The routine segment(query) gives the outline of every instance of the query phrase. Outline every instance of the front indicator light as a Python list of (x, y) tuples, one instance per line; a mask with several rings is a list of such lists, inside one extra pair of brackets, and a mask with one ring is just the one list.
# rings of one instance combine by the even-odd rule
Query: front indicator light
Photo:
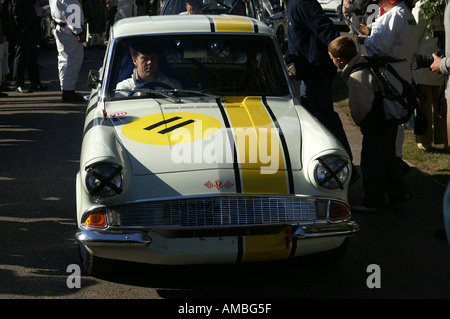
[(317, 219), (344, 219), (350, 217), (350, 210), (348, 206), (343, 202), (332, 200), (316, 200), (316, 205)]
[(329, 213), (329, 217), (332, 218), (344, 218), (348, 216), (349, 214), (349, 210), (347, 206), (341, 203), (332, 201), (331, 203), (330, 201)]
[(107, 221), (105, 213), (102, 209), (101, 211), (98, 211), (90, 213), (85, 220), (84, 223), (85, 226), (98, 227), (107, 227)]

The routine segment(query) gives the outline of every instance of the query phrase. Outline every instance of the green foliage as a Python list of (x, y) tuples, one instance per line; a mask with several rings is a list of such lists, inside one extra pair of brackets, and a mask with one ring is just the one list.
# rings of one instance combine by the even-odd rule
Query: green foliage
[(420, 2), (421, 10), (421, 14), (430, 25), (437, 16), (440, 21), (443, 21), (443, 18), (447, 0), (421, 0)]

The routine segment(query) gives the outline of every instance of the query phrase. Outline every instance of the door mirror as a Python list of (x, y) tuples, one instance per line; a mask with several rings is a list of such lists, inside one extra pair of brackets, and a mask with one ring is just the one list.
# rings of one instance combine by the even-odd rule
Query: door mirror
[(95, 70), (90, 70), (89, 73), (87, 82), (87, 86), (90, 88), (96, 89), (98, 85), (99, 84), (101, 83), (100, 76), (100, 72)]

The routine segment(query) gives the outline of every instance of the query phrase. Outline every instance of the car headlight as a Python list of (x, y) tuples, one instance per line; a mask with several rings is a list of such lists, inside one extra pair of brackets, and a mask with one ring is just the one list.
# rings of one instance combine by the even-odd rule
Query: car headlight
[(122, 171), (122, 167), (119, 165), (108, 163), (99, 163), (90, 166), (86, 168), (87, 173), (86, 178), (86, 185), (89, 195), (99, 198), (104, 198), (113, 196), (122, 192), (123, 180)]
[(323, 157), (319, 158), (314, 170), (314, 174), (316, 181), (319, 185), (328, 189), (336, 189), (338, 188), (343, 189), (345, 183), (349, 177), (350, 170), (348, 161), (345, 158), (334, 155), (333, 156)]

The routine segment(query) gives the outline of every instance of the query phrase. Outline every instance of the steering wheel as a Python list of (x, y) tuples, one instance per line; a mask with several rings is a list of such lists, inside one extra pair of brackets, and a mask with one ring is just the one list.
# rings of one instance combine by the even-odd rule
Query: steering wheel
[[(174, 88), (167, 84), (160, 82), (144, 82), (146, 83), (142, 83), (136, 86), (134, 89), (150, 89), (154, 90), (157, 87), (161, 87), (167, 89), (174, 89)], [(130, 96), (134, 95), (135, 92), (130, 92), (128, 96)]]

